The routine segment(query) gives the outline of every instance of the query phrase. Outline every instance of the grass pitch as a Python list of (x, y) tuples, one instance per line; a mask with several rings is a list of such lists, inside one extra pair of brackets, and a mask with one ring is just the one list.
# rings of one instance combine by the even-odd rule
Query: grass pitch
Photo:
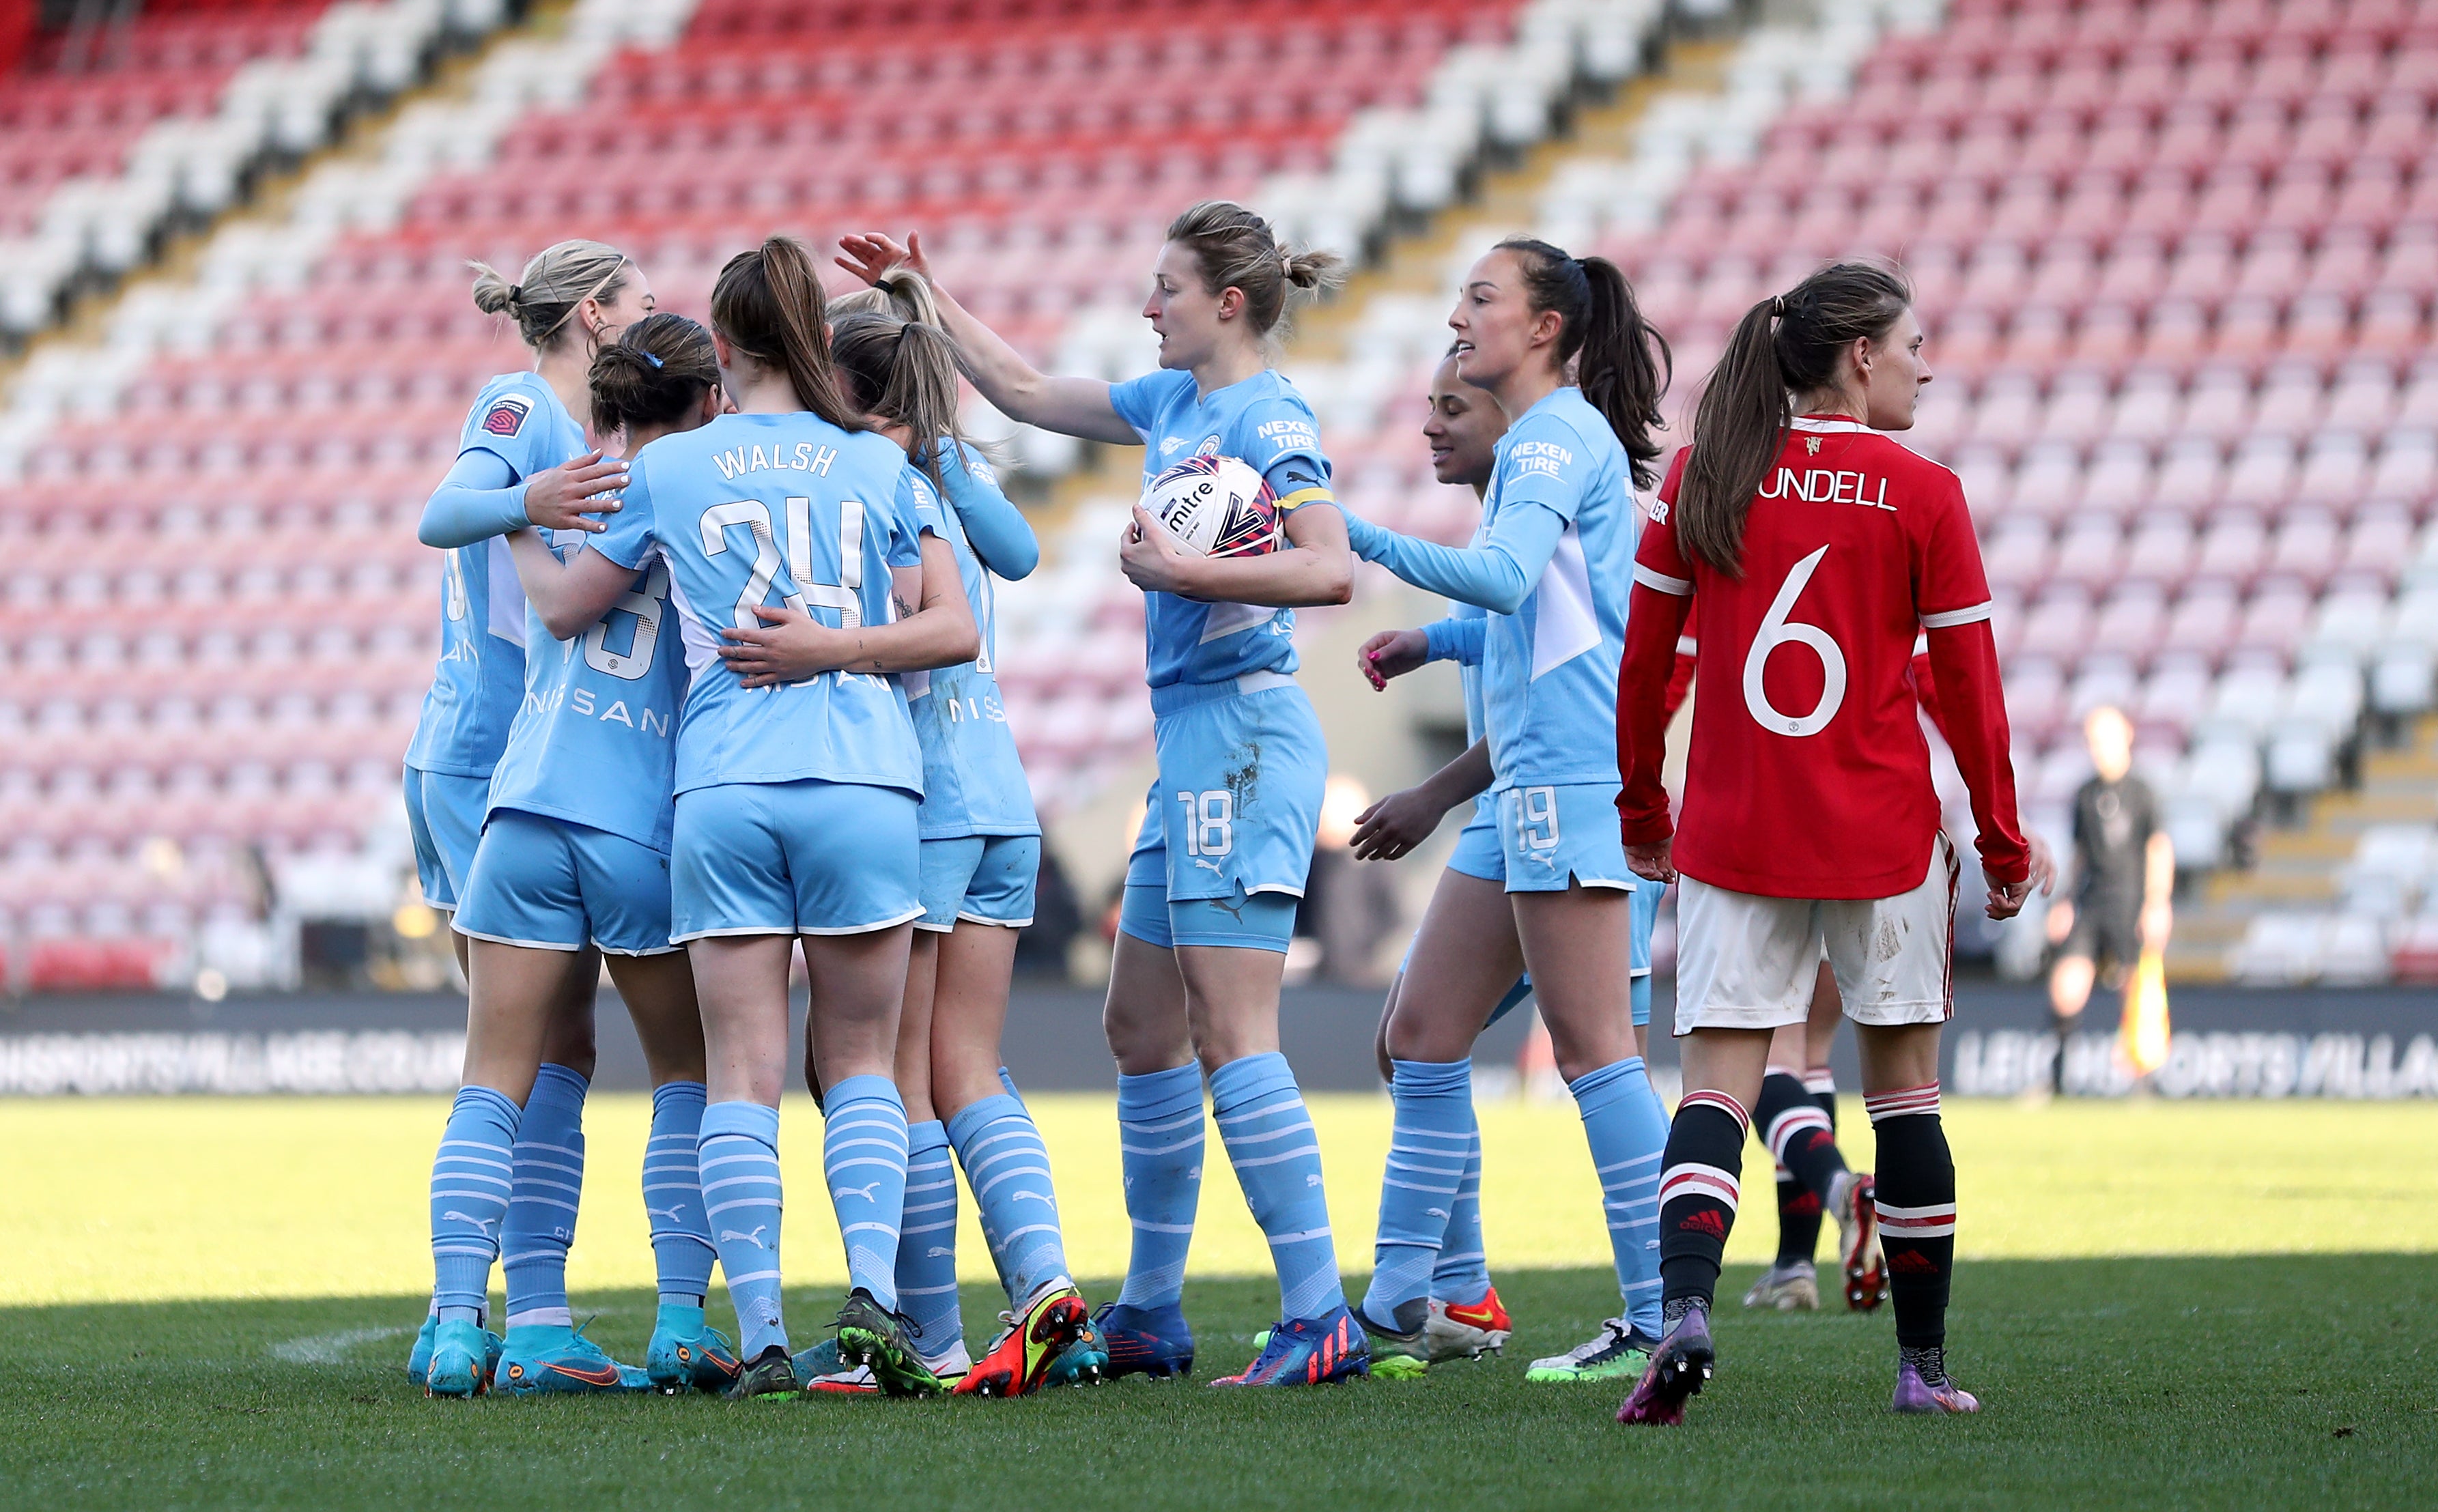
[[(1616, 1305), (1590, 1174), (1570, 1108), (1485, 1104), (1492, 1259), (1520, 1328), (1508, 1359), (1441, 1368), (1423, 1380), (1253, 1395), (1137, 1381), (1014, 1402), (835, 1401), (735, 1408), (710, 1398), (427, 1402), (399, 1370), (427, 1281), (422, 1189), (443, 1106), (427, 1099), (0, 1102), (0, 1199), (10, 1218), (0, 1275), (10, 1389), (0, 1395), (0, 1484), (28, 1506), (635, 1505), (707, 1504), (982, 1507), (1837, 1505), (2426, 1505), (2438, 1465), (2437, 1107), (2345, 1104), (1950, 1105), (1964, 1215), (1952, 1338), (1959, 1375), (1989, 1406), (1977, 1419), (1920, 1422), (1887, 1415), (1893, 1338), (1887, 1314), (1748, 1315), (1733, 1305), (1753, 1268), (1734, 1265), (1722, 1288), (1722, 1374), (1682, 1432), (1623, 1430), (1610, 1421), (1620, 1389), (1528, 1386), (1523, 1363), (1582, 1340)], [(647, 1113), (640, 1099), (602, 1098), (590, 1113), (591, 1173), (572, 1280), (612, 1352), (638, 1358), (652, 1317), (636, 1169)], [(1259, 1239), (1219, 1160), (1210, 1164), (1189, 1296), (1204, 1380), (1241, 1365), (1277, 1304)], [(1106, 1100), (1039, 1098), (1077, 1269), (1105, 1277), (1122, 1265), (1124, 1231)], [(818, 1337), (837, 1300), (838, 1241), (818, 1189), (818, 1118), (788, 1118), (790, 1319), (801, 1344)], [(1342, 1254), (1364, 1268), (1388, 1116), (1385, 1099), (1315, 1099)], [(1766, 1154), (1746, 1152), (1747, 1202), (1732, 1256), (1751, 1262), (1771, 1248)], [(998, 1299), (969, 1284), (968, 1330), (986, 1338)], [(1846, 1119), (1848, 1154), (1869, 1163), (1867, 1124)], [(988, 1266), (970, 1223), (963, 1256), (976, 1283)]]
[[(1954, 1340), (1961, 1376), (1989, 1405), (1973, 1420), (1895, 1419), (1885, 1412), (1893, 1349), (1886, 1316), (1746, 1314), (1728, 1301), (1720, 1322), (1722, 1373), (1678, 1431), (1625, 1430), (1611, 1421), (1620, 1390), (1526, 1384), (1523, 1360), (1583, 1338), (1615, 1301), (1605, 1272), (1511, 1272), (1501, 1284), (1521, 1326), (1510, 1359), (1438, 1368), (1424, 1380), (1249, 1394), (1134, 1380), (1008, 1402), (839, 1400), (740, 1406), (707, 1398), (432, 1402), (409, 1388), (398, 1367), (420, 1302), (413, 1297), (115, 1305), (8, 1311), (11, 1387), (0, 1400), (0, 1477), (22, 1506), (797, 1506), (963, 1508), (1855, 1506), (2426, 1506), (2438, 1443), (2429, 1314), (2438, 1288), (2426, 1257), (2324, 1256), (2294, 1258), (1980, 1262), (1958, 1276)], [(1189, 1286), (1204, 1376), (1241, 1363), (1277, 1302), (1271, 1283), (1214, 1280)], [(617, 1353), (639, 1356), (652, 1316), (647, 1293), (618, 1293), (593, 1329)], [(836, 1297), (803, 1291), (788, 1299), (800, 1327), (824, 1319)], [(973, 1290), (968, 1323), (985, 1325), (987, 1299)]]

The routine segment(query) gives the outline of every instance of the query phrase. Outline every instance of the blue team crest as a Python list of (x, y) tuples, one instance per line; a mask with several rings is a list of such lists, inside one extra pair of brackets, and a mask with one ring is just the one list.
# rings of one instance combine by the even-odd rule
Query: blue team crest
[(1214, 434), (1206, 438), (1195, 450), (1195, 456), (1215, 456), (1221, 454), (1221, 438)]

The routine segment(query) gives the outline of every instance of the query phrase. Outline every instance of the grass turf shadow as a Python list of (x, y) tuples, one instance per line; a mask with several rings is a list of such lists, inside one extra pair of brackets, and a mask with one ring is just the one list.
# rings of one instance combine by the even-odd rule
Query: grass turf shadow
[[(740, 1406), (697, 1397), (429, 1402), (400, 1370), (421, 1299), (390, 1297), (2, 1309), (13, 1380), (0, 1406), (0, 1478), (25, 1504), (326, 1506), (333, 1504), (666, 1506), (673, 1496), (884, 1508), (1319, 1506), (1406, 1501), (1418, 1506), (1856, 1505), (1911, 1497), (1950, 1505), (2425, 1505), (2438, 1454), (2438, 1362), (2427, 1323), (2438, 1275), (2426, 1255), (1966, 1263), (1959, 1271), (1952, 1342), (1962, 1380), (1989, 1404), (1974, 1420), (1904, 1421), (1886, 1413), (1894, 1346), (1887, 1314), (1749, 1314), (1732, 1304), (1751, 1271), (1731, 1272), (1722, 1287), (1721, 1375), (1679, 1432), (1623, 1430), (1611, 1421), (1620, 1387), (1528, 1385), (1523, 1363), (1587, 1338), (1615, 1301), (1602, 1271), (1509, 1272), (1500, 1288), (1521, 1326), (1508, 1358), (1436, 1368), (1424, 1380), (1284, 1391), (1216, 1392), (1199, 1382), (1241, 1365), (1276, 1305), (1269, 1281), (1194, 1280), (1187, 1295), (1200, 1347), (1193, 1383), (1132, 1381), (1013, 1402), (840, 1400)], [(638, 1360), (653, 1316), (648, 1293), (604, 1295), (593, 1335), (623, 1359)], [(789, 1294), (799, 1346), (819, 1337), (834, 1297)], [(996, 1304), (967, 1287), (968, 1324), (979, 1343)]]

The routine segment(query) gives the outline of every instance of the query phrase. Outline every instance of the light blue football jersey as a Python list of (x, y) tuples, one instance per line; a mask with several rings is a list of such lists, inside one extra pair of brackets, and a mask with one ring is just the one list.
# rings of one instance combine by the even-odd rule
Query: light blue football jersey
[(923, 760), (899, 678), (832, 671), (786, 687), (748, 690), (718, 655), (723, 627), (759, 627), (753, 606), (790, 604), (828, 625), (886, 624), (892, 616), (891, 568), (920, 563), (918, 511), (931, 492), (896, 445), (875, 432), (848, 432), (802, 412), (723, 415), (694, 431), (657, 439), (635, 455), (620, 513), (610, 518), (622, 541), (646, 532), (670, 568), (671, 596), (691, 680), (677, 730), (674, 792), (721, 784), (818, 780), (923, 791)]
[[(1309, 405), (1284, 377), (1270, 369), (1203, 396), (1189, 372), (1162, 370), (1110, 387), (1109, 397), (1118, 414), (1145, 439), (1145, 486), (1160, 472), (1193, 454), (1228, 455), (1247, 463), (1270, 481), (1284, 513), (1309, 504), (1335, 502), (1329, 492), (1330, 466), (1318, 443), (1316, 421)], [(1219, 682), (1258, 672), (1292, 673), (1298, 663), (1292, 641), (1296, 619), (1291, 609), (1191, 600), (1160, 592), (1146, 593), (1147, 678), (1150, 686)]]
[(1466, 718), (1466, 742), (1468, 747), (1482, 739), (1487, 726), (1481, 681), (1481, 657), (1487, 627), (1488, 611), (1478, 605), (1450, 600), (1448, 621), (1457, 622), (1444, 632), (1459, 674)]
[(564, 642), (553, 640), (538, 613), (528, 613), (525, 694), (491, 783), (489, 811), (515, 810), (600, 829), (664, 853), (669, 850), (674, 803), (675, 734), (689, 678), (669, 607), (671, 573), (646, 526), (631, 524), (624, 511), (608, 517), (608, 533), (556, 532), (553, 549), (565, 560), (588, 547), (638, 574), (626, 596), (583, 634)]
[(1566, 521), (1551, 558), (1515, 613), (1489, 617), (1481, 673), (1485, 722), (1497, 788), (1617, 782), (1616, 727), (1617, 685), (1639, 519), (1627, 453), (1600, 413), (1575, 386), (1558, 388), (1513, 421), (1494, 448), (1494, 468), (1476, 541), (1487, 536), (1502, 508), (1539, 502)]
[[(427, 772), (488, 778), (498, 763), (524, 694), (526, 608), (504, 537), (493, 537), (444, 553), (442, 645), (433, 685), (424, 701), (405, 763)], [(588, 450), (583, 428), (538, 374), (528, 371), (497, 376), (484, 387), (461, 430), (460, 454), (484, 449), (503, 459), (516, 483), (559, 465)]]
[[(1487, 726), (1482, 685), (1481, 655), (1487, 628), (1488, 610), (1478, 606), (1459, 601), (1450, 601), (1448, 619), (1459, 624), (1448, 636), (1454, 642), (1466, 720), (1466, 745), (1469, 748), (1483, 738)], [(1494, 820), (1494, 787), (1475, 796), (1474, 817)]]
[(949, 508), (924, 507), (920, 519), (953, 547), (964, 591), (980, 634), (980, 654), (974, 661), (901, 677), (924, 755), (924, 796), (919, 823), (923, 839), (1039, 835), (1039, 822), (995, 676), (995, 609), (992, 576), (968, 540), (962, 512), (968, 508), (1013, 511), (985, 458), (966, 448), (960, 454), (944, 456), (942, 469)]

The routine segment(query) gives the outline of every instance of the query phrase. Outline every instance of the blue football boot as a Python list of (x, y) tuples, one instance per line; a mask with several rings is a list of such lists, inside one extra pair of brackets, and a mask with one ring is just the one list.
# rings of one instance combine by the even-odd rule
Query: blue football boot
[(1048, 1385), (1098, 1385), (1111, 1378), (1109, 1350), (1096, 1322), (1086, 1322), (1079, 1334), (1051, 1364), (1044, 1382)]
[(658, 1309), (655, 1330), (648, 1345), (645, 1369), (652, 1389), (665, 1395), (678, 1395), (691, 1389), (722, 1394), (738, 1380), (744, 1369), (724, 1336), (707, 1325), (703, 1308), (662, 1304)]
[(489, 1358), (486, 1331), (471, 1321), (447, 1321), (436, 1324), (433, 1346), (427, 1358), (424, 1384), (428, 1396), (469, 1398), (487, 1389), (491, 1379), (486, 1365)]
[(645, 1391), (651, 1383), (645, 1369), (620, 1364), (577, 1329), (564, 1325), (529, 1325), (510, 1328), (493, 1382), (496, 1390), (518, 1396), (550, 1393), (615, 1393)]
[[(418, 1387), (427, 1385), (429, 1363), (435, 1339), (438, 1322), (436, 1314), (428, 1313), (416, 1335), (407, 1366), (407, 1371), (411, 1383)], [(485, 1369), (486, 1380), (495, 1373), (504, 1343), (499, 1334), (485, 1329), (484, 1336), (486, 1342)]]
[(1257, 1359), (1242, 1373), (1214, 1380), (1213, 1386), (1281, 1386), (1332, 1383), (1369, 1374), (1370, 1359), (1368, 1332), (1344, 1305), (1318, 1318), (1290, 1320), (1274, 1326)]
[(1145, 1374), (1157, 1380), (1190, 1376), (1195, 1352), (1192, 1333), (1180, 1307), (1174, 1305), (1158, 1309), (1141, 1309), (1112, 1301), (1098, 1310), (1091, 1323), (1105, 1354), (1104, 1378), (1112, 1380), (1132, 1374)]

